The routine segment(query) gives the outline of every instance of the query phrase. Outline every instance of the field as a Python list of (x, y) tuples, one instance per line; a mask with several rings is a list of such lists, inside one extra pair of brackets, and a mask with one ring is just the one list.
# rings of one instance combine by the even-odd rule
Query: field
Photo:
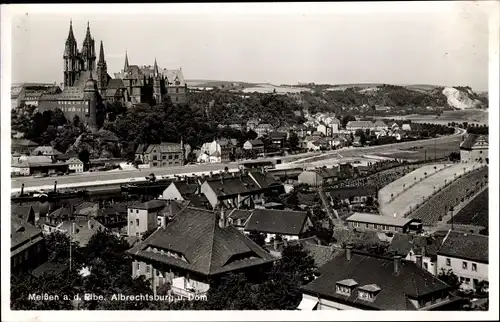
[(373, 153), (373, 154), (384, 157), (393, 158), (398, 158), (412, 160), (424, 160), (425, 158), (430, 159), (448, 157), (451, 152), (460, 152), (460, 142), (455, 142), (437, 143), (435, 146), (433, 145), (422, 146), (422, 148), (409, 150), (395, 149), (391, 151), (379, 153)]
[(474, 109), (469, 109), (467, 110), (463, 110), (443, 111), (442, 115), (437, 118), (436, 119), (436, 115), (422, 115), (414, 114), (402, 116), (399, 115), (393, 116), (375, 117), (375, 119), (389, 119), (408, 120), (417, 123), (424, 123), (447, 124), (452, 122), (459, 123), (467, 122), (469, 123), (488, 124), (488, 119), (489, 115), (488, 110)]
[(302, 92), (305, 91), (311, 91), (311, 90), (307, 88), (295, 87), (281, 86), (277, 86), (269, 84), (261, 84), (243, 89), (244, 94), (245, 93), (251, 93), (255, 92), (262, 93), (271, 93), (276, 92), (277, 94), (296, 93)]
[[(386, 186), (379, 191), (379, 201), (381, 214), (387, 216), (392, 216), (395, 214), (399, 217), (404, 216), (434, 194), (434, 187), (436, 190), (445, 185), (445, 180), (450, 183), (454, 178), (454, 174), (463, 173), (464, 166), (468, 171), (472, 169), (472, 165), (452, 164), (450, 165), (438, 165), (436, 171), (433, 166), (425, 166), (418, 169), (397, 180)], [(391, 202), (391, 195), (395, 198)], [(424, 176), (427, 172), (427, 177)]]
[[(478, 195), (468, 204), (457, 213), (453, 218), (453, 223), (457, 224), (470, 225), (475, 225), (482, 226), (488, 229), (488, 221), (489, 211), (488, 207), (489, 199), (488, 189), (486, 189)], [(449, 225), (452, 221), (451, 219), (448, 222)]]

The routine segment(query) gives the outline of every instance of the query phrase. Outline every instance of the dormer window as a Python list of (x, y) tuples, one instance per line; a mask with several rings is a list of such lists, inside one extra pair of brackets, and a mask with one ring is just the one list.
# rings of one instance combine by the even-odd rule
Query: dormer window
[(369, 301), (373, 301), (378, 293), (379, 293), (381, 289), (378, 285), (374, 284), (370, 284), (358, 288), (358, 298), (361, 300)]
[(347, 280), (338, 281), (336, 285), (336, 292), (343, 295), (350, 296), (352, 292), (352, 291), (358, 284), (355, 280), (351, 279), (345, 279)]

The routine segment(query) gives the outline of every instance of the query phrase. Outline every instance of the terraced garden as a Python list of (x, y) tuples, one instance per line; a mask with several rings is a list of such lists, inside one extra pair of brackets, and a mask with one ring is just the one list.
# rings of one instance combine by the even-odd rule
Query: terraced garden
[(487, 183), (488, 167), (482, 167), (482, 168), (469, 172), (459, 179), (454, 181), (434, 195), (414, 211), (410, 213), (408, 217), (422, 220), (423, 225), (432, 225), (441, 220), (441, 218), (447, 214), (451, 207), (455, 207), (466, 198), (470, 196), (480, 189), (480, 187)]
[(471, 225), (475, 225), (482, 226), (488, 229), (488, 222), (489, 210), (488, 206), (489, 200), (489, 196), (488, 189), (486, 189), (478, 195), (472, 200), (453, 217), (453, 219), (448, 221), (448, 224), (455, 223), (453, 224)]

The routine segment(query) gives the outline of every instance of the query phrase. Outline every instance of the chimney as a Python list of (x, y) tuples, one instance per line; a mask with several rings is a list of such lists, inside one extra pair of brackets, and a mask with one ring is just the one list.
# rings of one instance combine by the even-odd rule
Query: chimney
[(209, 178), (212, 178), (213, 177), (213, 173), (211, 170), (209, 173)]
[(227, 225), (226, 220), (226, 216), (224, 210), (225, 209), (221, 207), (220, 211), (219, 226), (221, 228), (226, 228)]
[(54, 184), (54, 192), (58, 191), (56, 190), (57, 186), (57, 181), (55, 181)]
[(76, 223), (73, 222), (71, 227), (72, 231), (72, 234), (75, 234), (76, 232)]
[(422, 267), (423, 266), (422, 263), (422, 255), (416, 255), (416, 264), (418, 267)]
[(349, 262), (351, 260), (352, 256), (352, 251), (353, 247), (352, 243), (348, 243), (346, 247), (346, 258)]
[(21, 197), (24, 195), (24, 184), (23, 182), (21, 189), (21, 195), (20, 193)]
[(394, 257), (394, 273), (398, 273), (400, 269), (401, 263), (401, 256), (397, 255), (395, 256)]

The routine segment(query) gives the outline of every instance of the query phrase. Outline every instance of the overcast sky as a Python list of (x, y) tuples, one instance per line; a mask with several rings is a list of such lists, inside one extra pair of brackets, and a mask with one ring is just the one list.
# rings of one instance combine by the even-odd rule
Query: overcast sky
[[(127, 49), (130, 64), (153, 64), (156, 56), (160, 67), (172, 69), (182, 67), (186, 79), (198, 79), (282, 83), (312, 82), (336, 84), (373, 82), (400, 84), (468, 85), (477, 90), (487, 90), (488, 76), (488, 16), (476, 5), (423, 5), (404, 3), (408, 10), (378, 6), (376, 13), (366, 14), (351, 10), (341, 11), (342, 3), (329, 4), (316, 4), (316, 9), (306, 14), (290, 13), (269, 10), (266, 14), (257, 14), (256, 10), (247, 10), (248, 14), (218, 11), (206, 15), (154, 10), (159, 14), (120, 14), (115, 9), (113, 15), (105, 15), (106, 10), (95, 8), (100, 14), (70, 8), (55, 14), (26, 10), (24, 14), (12, 16), (12, 82), (62, 82), (62, 76), (64, 43), (68, 35), (69, 21), (73, 19), (73, 28), (80, 50), (89, 20), (98, 55), (100, 40), (104, 42), (108, 71), (111, 76), (123, 68), (125, 53)], [(282, 9), (286, 9), (286, 4), (280, 4)]]

